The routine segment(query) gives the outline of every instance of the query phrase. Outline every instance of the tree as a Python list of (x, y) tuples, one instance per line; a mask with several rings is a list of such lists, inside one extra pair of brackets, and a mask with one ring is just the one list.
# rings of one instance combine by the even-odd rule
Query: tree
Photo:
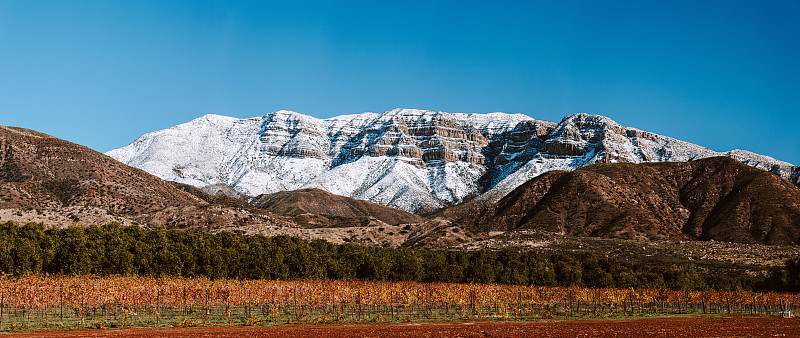
[(473, 283), (485, 283), (487, 284), (495, 282), (496, 272), (496, 257), (494, 252), (487, 249), (484, 249), (471, 253), (469, 263), (466, 269), (464, 278), (466, 282)]
[(394, 261), (391, 268), (390, 279), (396, 281), (422, 281), (424, 273), (423, 266), (419, 256), (415, 251), (406, 250), (402, 250), (394, 254)]
[(497, 256), (499, 270), (496, 278), (498, 283), (513, 285), (528, 285), (528, 271), (529, 267), (523, 263), (519, 253), (510, 249), (502, 249)]
[(582, 269), (580, 263), (573, 258), (565, 255), (552, 255), (549, 259), (553, 262), (557, 283), (562, 286), (583, 286)]
[(786, 290), (793, 292), (800, 292), (800, 258), (797, 258), (789, 260), (785, 263), (786, 277)]
[(528, 268), (528, 280), (530, 284), (540, 286), (556, 286), (557, 284), (555, 270), (551, 261), (538, 255), (532, 253), (528, 253), (523, 256), (523, 262)]
[(42, 263), (38, 245), (31, 239), (24, 238), (19, 240), (11, 251), (11, 255), (14, 263), (15, 263), (12, 272), (15, 275), (27, 275), (41, 272)]

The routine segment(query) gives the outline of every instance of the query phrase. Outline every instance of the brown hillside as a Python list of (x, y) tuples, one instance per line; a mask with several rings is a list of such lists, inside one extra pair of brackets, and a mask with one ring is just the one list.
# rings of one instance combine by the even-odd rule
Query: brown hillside
[(329, 193), (319, 189), (301, 189), (292, 191), (286, 191), (260, 196), (251, 201), (252, 205), (280, 215), (295, 216), (306, 214), (312, 214), (326, 216), (331, 216), (354, 219), (359, 218), (374, 218), (391, 225), (410, 223), (420, 223), (426, 220), (417, 215), (400, 210), (365, 201), (350, 198)]
[(212, 194), (203, 188), (199, 188), (186, 184), (174, 182), (169, 182), (174, 186), (180, 190), (187, 192), (204, 201), (210, 204), (220, 205), (237, 208), (251, 208), (252, 206), (247, 203), (245, 198), (246, 197), (240, 194), (239, 197), (233, 197), (226, 194)]
[(0, 208), (35, 208), (50, 209), (77, 205), (101, 208), (114, 214), (133, 215), (159, 210), (172, 206), (200, 204), (200, 200), (189, 194), (175, 188), (170, 184), (139, 169), (127, 166), (107, 156), (82, 146), (37, 132), (25, 129), (0, 126), (0, 198)]
[(571, 172), (550, 172), (533, 179), (514, 190), (494, 205), (457, 211), (457, 223), (482, 231), (528, 229), (539, 229), (566, 235), (637, 239), (692, 239), (774, 244), (800, 244), (800, 188), (769, 172), (753, 168), (725, 156), (684, 163), (614, 164), (598, 164)]
[(107, 156), (80, 145), (27, 129), (0, 126), (0, 221), (12, 220), (23, 223), (31, 221), (42, 222), (48, 225), (97, 224), (113, 221), (129, 224), (137, 223), (154, 227), (184, 228), (191, 227), (210, 229), (228, 226), (295, 226), (290, 220), (262, 211), (254, 211), (245, 203), (230, 197), (210, 196), (199, 189), (172, 184), (138, 169), (123, 164)]

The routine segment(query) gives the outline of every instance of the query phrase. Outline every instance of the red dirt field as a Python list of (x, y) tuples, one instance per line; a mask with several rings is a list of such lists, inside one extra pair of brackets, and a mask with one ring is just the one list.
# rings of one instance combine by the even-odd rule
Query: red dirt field
[(565, 321), (511, 322), (458, 322), (359, 324), (293, 325), (270, 327), (211, 327), (189, 328), (131, 329), (53, 331), (30, 332), (8, 335), (19, 337), (440, 337), (646, 337), (800, 337), (800, 318), (789, 319), (748, 317), (721, 318), (662, 318), (623, 320), (587, 320)]

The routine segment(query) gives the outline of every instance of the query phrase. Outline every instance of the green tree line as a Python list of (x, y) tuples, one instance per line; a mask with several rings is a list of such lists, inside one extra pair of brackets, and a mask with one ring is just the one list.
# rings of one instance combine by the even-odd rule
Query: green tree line
[(0, 225), (0, 272), (15, 275), (46, 273), (61, 274), (205, 276), (211, 278), (264, 279), (298, 279), (302, 278), (475, 283), (496, 283), (516, 285), (655, 288), (687, 289), (777, 289), (798, 288), (797, 278), (798, 262), (789, 262), (796, 268), (778, 271), (773, 278), (758, 280), (751, 277), (730, 277), (698, 274), (692, 266), (677, 267), (624, 263), (615, 259), (586, 254), (546, 254), (509, 250), (450, 251), (438, 250), (404, 250), (331, 243), (323, 240), (306, 241), (298, 238), (285, 236), (268, 237), (229, 232), (213, 234), (196, 230), (148, 230), (135, 226), (121, 226), (115, 223), (98, 226), (58, 228), (48, 228), (39, 223), (20, 225), (8, 222)]

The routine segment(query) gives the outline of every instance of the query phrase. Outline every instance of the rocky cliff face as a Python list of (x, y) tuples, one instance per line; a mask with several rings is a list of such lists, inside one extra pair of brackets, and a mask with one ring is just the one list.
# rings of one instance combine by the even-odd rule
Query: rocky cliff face
[(335, 194), (369, 201), (417, 213), (434, 210), (476, 197), (481, 201), (494, 202), (527, 180), (551, 170), (572, 170), (596, 163), (686, 161), (715, 156), (729, 156), (749, 165), (768, 170), (796, 183), (800, 180), (800, 170), (788, 163), (744, 151), (717, 152), (689, 143), (623, 126), (605, 117), (586, 114), (571, 114), (558, 123), (537, 120), (521, 114), (462, 114), (410, 109), (395, 109), (381, 114), (371, 113), (339, 116), (323, 120), (290, 111), (277, 111), (260, 118), (238, 119), (215, 115), (208, 115), (172, 128), (146, 134), (128, 146), (106, 153), (111, 157), (165, 179), (201, 187), (222, 183), (250, 196), (307, 188), (318, 188)]

